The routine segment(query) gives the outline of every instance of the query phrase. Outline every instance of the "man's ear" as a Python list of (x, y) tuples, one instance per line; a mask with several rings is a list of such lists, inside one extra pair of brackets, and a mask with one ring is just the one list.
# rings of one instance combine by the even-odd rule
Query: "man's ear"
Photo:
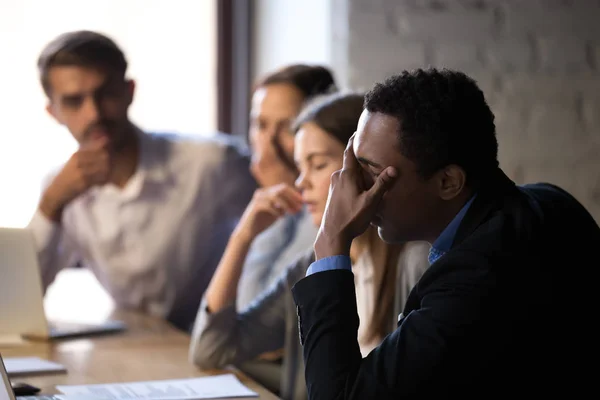
[(130, 105), (132, 104), (134, 96), (135, 90), (135, 81), (130, 79), (126, 81), (127, 87), (127, 96), (128, 96), (127, 100), (127, 104)]
[(451, 200), (460, 194), (464, 189), (466, 185), (466, 174), (464, 169), (454, 164), (452, 164), (443, 168), (436, 173), (437, 187), (439, 197), (444, 200)]
[(49, 100), (46, 106), (46, 109), (47, 113), (60, 124), (63, 125), (63, 124), (59, 118), (51, 102)]

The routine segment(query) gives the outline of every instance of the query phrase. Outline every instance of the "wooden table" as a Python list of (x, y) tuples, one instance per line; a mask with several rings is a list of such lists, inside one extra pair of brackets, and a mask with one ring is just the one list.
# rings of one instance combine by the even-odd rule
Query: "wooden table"
[[(113, 310), (108, 317), (125, 321), (129, 329), (123, 333), (90, 338), (72, 339), (53, 342), (28, 342), (23, 346), (8, 348), (0, 348), (3, 357), (13, 357), (34, 356), (60, 363), (67, 367), (68, 373), (22, 377), (14, 380), (26, 382), (41, 388), (44, 393), (57, 393), (55, 385), (69, 385), (191, 378), (226, 373), (233, 373), (248, 387), (259, 394), (259, 399), (277, 399), (277, 397), (237, 370), (201, 371), (188, 361), (189, 336), (161, 320), (131, 311)], [(53, 311), (49, 313), (55, 316), (61, 313), (51, 304), (64, 306), (69, 303), (61, 296), (61, 301), (47, 298), (46, 307)], [(65, 308), (65, 315), (69, 314)]]

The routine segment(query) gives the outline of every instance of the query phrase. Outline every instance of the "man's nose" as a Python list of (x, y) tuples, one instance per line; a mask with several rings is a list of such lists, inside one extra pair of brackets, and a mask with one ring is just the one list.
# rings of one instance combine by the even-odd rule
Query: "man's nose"
[(101, 110), (100, 109), (100, 102), (93, 96), (86, 96), (83, 106), (83, 111), (87, 120), (90, 121), (96, 121), (100, 119)]

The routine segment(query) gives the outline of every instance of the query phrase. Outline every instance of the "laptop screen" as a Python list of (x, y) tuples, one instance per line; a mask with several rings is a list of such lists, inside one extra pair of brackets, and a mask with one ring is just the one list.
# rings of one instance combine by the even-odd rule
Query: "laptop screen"
[(0, 371), (1, 377), (0, 396), (0, 400), (15, 400), (14, 394), (12, 390), (12, 387), (9, 380), (8, 375), (3, 362), (1, 355), (0, 356)]

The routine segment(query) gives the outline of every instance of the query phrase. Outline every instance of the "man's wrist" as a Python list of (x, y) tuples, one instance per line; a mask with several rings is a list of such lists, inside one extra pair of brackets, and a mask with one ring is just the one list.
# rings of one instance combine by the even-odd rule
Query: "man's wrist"
[(60, 222), (63, 210), (65, 205), (63, 201), (60, 196), (55, 195), (54, 191), (50, 187), (43, 195), (39, 204), (38, 208), (42, 213), (46, 217), (50, 220), (54, 222)]
[(335, 235), (331, 235), (323, 232), (319, 232), (314, 247), (315, 257), (317, 261), (321, 259), (333, 256), (344, 255), (348, 256), (350, 251), (351, 241), (346, 239), (340, 234)]

